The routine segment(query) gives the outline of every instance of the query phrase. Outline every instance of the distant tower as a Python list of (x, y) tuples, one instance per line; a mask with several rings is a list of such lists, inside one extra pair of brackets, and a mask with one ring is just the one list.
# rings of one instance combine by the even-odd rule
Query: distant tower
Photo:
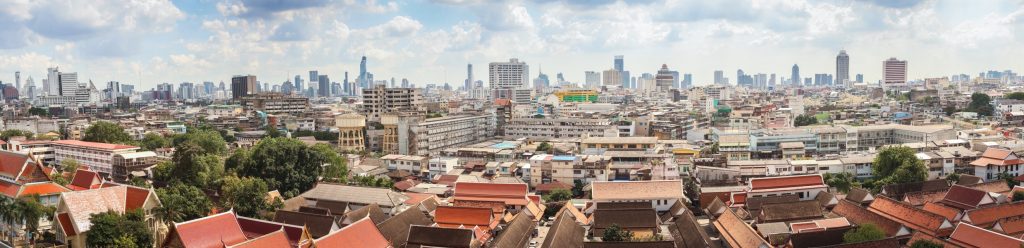
[(472, 85), (474, 81), (472, 64), (467, 64), (467, 78), (465, 82), (464, 83), (464, 90), (469, 91), (473, 88)]
[(621, 72), (624, 71), (624, 56), (622, 55), (616, 55), (614, 59), (614, 69)]
[(22, 90), (20, 75), (20, 71), (16, 71), (15, 74), (15, 89), (17, 89), (20, 93)]
[(360, 88), (367, 88), (370, 83), (368, 79), (367, 72), (367, 60), (366, 56), (362, 56), (360, 64), (360, 69), (359, 80)]
[(849, 57), (845, 50), (841, 50), (836, 58), (836, 72), (835, 77), (836, 77), (834, 82), (837, 84), (843, 84), (845, 87), (848, 82), (850, 78), (849, 75)]
[(907, 79), (907, 64), (908, 64), (906, 60), (899, 60), (894, 57), (887, 60), (883, 61), (883, 82), (885, 86), (889, 86), (893, 85), (897, 86), (901, 86), (906, 83)]
[(799, 72), (799, 68), (797, 64), (792, 65), (791, 80), (792, 85), (797, 86), (801, 85), (801, 78)]

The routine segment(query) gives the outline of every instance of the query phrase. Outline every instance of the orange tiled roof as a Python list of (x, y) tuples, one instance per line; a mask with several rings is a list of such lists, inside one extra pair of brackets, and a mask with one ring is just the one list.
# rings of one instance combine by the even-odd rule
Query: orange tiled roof
[(525, 206), (529, 200), (525, 197), (528, 193), (528, 188), (527, 184), (517, 183), (510, 184), (492, 183), (455, 182), (454, 191), (454, 200), (484, 201), (501, 201), (508, 205), (514, 205)]
[(990, 147), (983, 153), (981, 157), (970, 163), (970, 165), (983, 167), (991, 165), (1001, 166), (1021, 164), (1021, 160), (1011, 151), (1005, 149), (999, 148)]
[(95, 149), (108, 150), (134, 149), (138, 149), (141, 147), (127, 145), (117, 144), (104, 143), (94, 142), (81, 141), (77, 140), (59, 140), (57, 141), (53, 141), (53, 144), (83, 147)]
[(940, 215), (944, 217), (951, 222), (958, 221), (958, 216), (962, 212), (958, 209), (946, 206), (931, 202), (924, 204), (922, 210), (926, 211)]
[(246, 241), (247, 239), (237, 221), (234, 212), (230, 211), (222, 213), (193, 220), (180, 223), (174, 223), (174, 232), (177, 238), (184, 247), (197, 248), (207, 248), (224, 247), (224, 245), (232, 245), (241, 243)]
[(1024, 246), (1024, 240), (1008, 236), (967, 224), (961, 224), (958, 225), (950, 237), (949, 241), (954, 244), (964, 247), (1019, 247)]
[(801, 175), (799, 176), (786, 176), (776, 177), (754, 178), (750, 179), (750, 186), (752, 191), (771, 189), (796, 187), (825, 186), (821, 175)]
[(995, 231), (1015, 237), (1021, 237), (1022, 234), (1024, 234), (1024, 215), (1020, 215), (1001, 219), (991, 228)]
[(0, 151), (0, 175), (1, 175), (13, 178), (17, 178), (19, 173), (23, 170), (28, 159), (27, 155), (20, 154), (12, 152)]
[(995, 200), (990, 197), (987, 192), (958, 185), (953, 185), (946, 193), (941, 202), (946, 205), (960, 209), (973, 209), (985, 204), (994, 204)]
[(862, 207), (857, 203), (847, 200), (841, 200), (833, 209), (833, 213), (846, 217), (848, 221), (852, 222), (859, 225), (870, 223), (874, 224), (885, 232), (888, 237), (902, 235), (901, 230), (903, 228), (902, 224), (870, 211)]
[(18, 193), (18, 197), (24, 196), (35, 195), (46, 196), (59, 194), (65, 192), (70, 192), (71, 190), (52, 182), (46, 182), (42, 183), (32, 183), (22, 186), (22, 190)]
[(893, 200), (887, 197), (879, 197), (869, 205), (869, 211), (873, 212), (882, 216), (900, 223), (910, 228), (918, 231), (925, 232), (931, 235), (940, 237), (945, 236), (952, 230), (953, 226), (946, 218), (940, 215), (918, 209), (911, 205)]
[(375, 225), (369, 218), (363, 218), (335, 232), (326, 235), (313, 241), (316, 247), (350, 247), (373, 248), (378, 248), (391, 247), (391, 245)]
[(249, 240), (235, 245), (229, 246), (229, 248), (280, 248), (293, 247), (288, 238), (288, 237), (283, 229), (258, 237)]
[(966, 222), (979, 227), (986, 228), (991, 226), (1000, 219), (1020, 215), (1024, 215), (1024, 201), (1020, 201), (1018, 202), (1003, 204), (981, 208), (966, 211), (961, 221)]
[(80, 190), (92, 189), (99, 188), (102, 183), (102, 179), (99, 177), (98, 173), (91, 171), (82, 169), (78, 169), (75, 173), (71, 181), (67, 186), (77, 191)]
[(435, 221), (439, 224), (446, 224), (472, 226), (480, 226), (491, 227), (493, 222), (494, 224), (492, 208), (461, 207), (446, 206), (438, 206), (434, 213), (435, 217)]
[(744, 221), (738, 217), (736, 215), (732, 210), (727, 210), (715, 220), (714, 225), (722, 235), (722, 239), (726, 241), (730, 247), (741, 247), (745, 248), (750, 247), (769, 247), (768, 241), (766, 241)]

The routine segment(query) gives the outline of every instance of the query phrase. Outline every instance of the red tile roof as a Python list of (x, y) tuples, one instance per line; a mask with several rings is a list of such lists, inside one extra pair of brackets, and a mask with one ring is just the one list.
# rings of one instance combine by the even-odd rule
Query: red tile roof
[(802, 175), (798, 176), (784, 176), (776, 177), (754, 178), (750, 179), (750, 187), (752, 191), (783, 188), (802, 187), (812, 187), (816, 186), (825, 187), (823, 180), (821, 175)]
[(883, 230), (888, 236), (901, 236), (910, 232), (902, 233), (909, 230), (900, 230), (904, 229), (902, 224), (870, 211), (856, 203), (848, 200), (841, 200), (833, 209), (833, 213), (847, 218), (847, 220), (855, 224), (861, 225), (871, 223)]
[(391, 247), (391, 245), (385, 237), (380, 232), (373, 222), (368, 218), (364, 218), (337, 231), (324, 236), (313, 241), (316, 247), (359, 248)]
[(999, 219), (1020, 215), (1024, 215), (1024, 201), (1020, 201), (1018, 202), (1003, 204), (981, 208), (966, 211), (961, 221), (983, 228), (987, 228), (995, 224)]
[(57, 140), (52, 143), (56, 145), (61, 145), (82, 147), (95, 149), (108, 150), (134, 149), (138, 149), (141, 147), (127, 145), (117, 144), (104, 143), (94, 142), (81, 141), (77, 140)]
[(72, 224), (71, 223), (71, 219), (68, 213), (61, 213), (57, 216), (58, 218), (58, 223), (66, 236), (74, 236), (77, 234), (74, 229)]
[(455, 200), (463, 200), (485, 201), (489, 199), (491, 201), (502, 201), (509, 205), (516, 205), (525, 206), (528, 202), (526, 196), (529, 190), (527, 184), (517, 183), (510, 184), (494, 183), (455, 182), (454, 193)]
[(999, 148), (990, 147), (976, 160), (970, 163), (970, 165), (983, 167), (991, 165), (1000, 166), (1014, 165), (1021, 164), (1021, 160), (1011, 151), (1005, 149)]
[(17, 184), (10, 183), (5, 181), (0, 181), (0, 194), (2, 194), (8, 197), (13, 198), (17, 198), (18, 193), (21, 189), (21, 185)]
[(404, 203), (408, 205), (414, 205), (419, 203), (427, 199), (434, 197), (436, 198), (436, 196), (432, 194), (421, 193), (403, 192), (403, 194), (409, 197)]
[(442, 224), (458, 226), (460, 225), (471, 226), (479, 226), (490, 227), (493, 221), (494, 223), (492, 208), (461, 207), (445, 206), (438, 206), (434, 213), (436, 222), (440, 225)]
[(27, 160), (28, 162), (28, 156), (23, 154), (5, 151), (0, 151), (0, 175), (1, 175), (13, 178), (17, 178), (22, 171), (23, 171)]
[(134, 186), (126, 185), (125, 208), (126, 211), (137, 209), (143, 207), (149, 196), (152, 191)]
[(1015, 237), (1021, 237), (1022, 234), (1024, 234), (1024, 215), (1017, 216), (1001, 219), (991, 228), (995, 231)]
[(263, 236), (258, 237), (235, 245), (229, 246), (229, 248), (280, 248), (293, 247), (283, 229), (268, 234)]
[(103, 182), (98, 173), (91, 171), (82, 169), (78, 169), (75, 173), (71, 181), (67, 186), (77, 191), (80, 190), (92, 189), (99, 188), (102, 183)]
[(1019, 247), (1024, 246), (1024, 240), (1008, 236), (967, 224), (959, 224), (950, 236), (949, 242), (963, 247)]
[(952, 231), (953, 226), (946, 218), (940, 215), (918, 209), (911, 205), (893, 200), (891, 198), (880, 196), (869, 205), (869, 211), (873, 212), (882, 216), (900, 223), (907, 227), (918, 231), (925, 232), (932, 236), (943, 237)]
[(209, 248), (222, 247), (225, 245), (232, 245), (241, 243), (247, 240), (238, 223), (233, 211), (226, 212), (197, 219), (180, 223), (174, 223), (174, 232), (181, 243), (184, 247), (195, 248)]
[(953, 185), (946, 193), (941, 202), (946, 205), (960, 209), (973, 209), (985, 204), (994, 204), (995, 200), (990, 197), (987, 192), (958, 185)]
[(722, 235), (722, 239), (731, 247), (745, 248), (764, 247), (770, 247), (767, 241), (765, 240), (745, 222), (741, 219), (730, 209), (726, 211), (715, 220), (714, 225)]
[(70, 192), (71, 190), (64, 187), (56, 183), (50, 182), (44, 182), (42, 183), (32, 183), (22, 186), (22, 190), (18, 193), (18, 197), (24, 196), (35, 195), (45, 196), (52, 195), (56, 195), (65, 192)]
[(940, 215), (944, 217), (951, 222), (960, 220), (957, 218), (962, 212), (958, 209), (946, 206), (935, 203), (929, 202), (924, 205), (922, 209), (926, 211)]
[(252, 239), (283, 229), (289, 241), (293, 247), (306, 243), (304, 235), (305, 230), (303, 226), (299, 226), (251, 218), (240, 216), (236, 216), (239, 225), (246, 237)]

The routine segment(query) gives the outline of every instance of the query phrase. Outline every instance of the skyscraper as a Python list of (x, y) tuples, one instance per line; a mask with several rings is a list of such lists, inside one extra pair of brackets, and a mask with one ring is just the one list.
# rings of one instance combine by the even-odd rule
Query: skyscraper
[(44, 79), (43, 83), (43, 87), (44, 95), (51, 96), (55, 96), (60, 95), (60, 87), (59, 89), (60, 76), (59, 67), (54, 67), (52, 68), (48, 68), (47, 72), (47, 78)]
[(865, 82), (863, 80), (863, 74), (856, 74), (856, 77), (855, 78), (857, 83), (861, 83)]
[(372, 79), (369, 79), (367, 74), (367, 70), (366, 66), (367, 60), (366, 56), (362, 56), (360, 64), (359, 83), (360, 88), (368, 88), (369, 84), (370, 84)]
[(903, 60), (899, 60), (894, 57), (890, 58), (890, 59), (883, 61), (883, 81), (884, 85), (889, 86), (897, 86), (901, 85), (905, 83), (907, 79), (907, 61)]
[(59, 89), (58, 91), (60, 96), (75, 96), (78, 90), (78, 85), (79, 83), (77, 79), (77, 73), (59, 73), (59, 83), (58, 85)]
[(318, 86), (317, 95), (321, 97), (327, 97), (331, 96), (331, 84), (328, 75), (319, 75), (318, 82)]
[(614, 70), (616, 70), (622, 72), (624, 71), (624, 56), (622, 55), (616, 55), (614, 59)]
[(237, 75), (232, 78), (231, 84), (232, 96), (233, 99), (238, 99), (244, 96), (249, 96), (254, 94), (256, 90), (257, 84), (256, 76), (252, 75)]
[(464, 83), (464, 90), (468, 91), (472, 89), (472, 83), (474, 82), (472, 64), (467, 64), (467, 78)]
[(513, 58), (506, 62), (493, 62), (489, 64), (489, 87), (492, 89), (515, 89), (527, 87), (529, 80), (529, 72), (528, 65), (524, 62), (520, 62), (517, 58)]
[(849, 79), (850, 79), (849, 74), (849, 57), (845, 50), (841, 50), (836, 58), (836, 65), (835, 84), (843, 85), (848, 87)]
[(716, 70), (715, 72), (714, 70), (714, 84), (719, 85), (728, 84), (728, 83), (724, 76), (724, 72), (720, 70)]
[(303, 90), (304, 90), (303, 79), (299, 76), (301, 75), (295, 75), (294, 80), (294, 87), (295, 91), (299, 92), (300, 95)]
[(16, 89), (20, 92), (18, 93), (25, 94), (21, 92), (22, 90), (20, 75), (20, 71), (16, 71), (15, 74), (15, 89)]
[(586, 71), (585, 74), (585, 86), (589, 88), (596, 88), (601, 86), (601, 77), (600, 73), (593, 71)]
[(623, 82), (622, 72), (618, 70), (613, 69), (609, 69), (602, 72), (602, 79), (601, 81), (603, 86), (622, 86), (625, 88), (629, 81)]
[(681, 87), (685, 89), (693, 86), (692, 82), (692, 74), (686, 73), (688, 74), (683, 74), (683, 78), (681, 82)]
[(668, 90), (675, 87), (676, 82), (678, 82), (678, 73), (673, 71), (669, 70), (666, 64), (663, 64), (661, 68), (658, 70), (657, 75), (654, 77), (655, 83), (654, 87), (658, 90)]
[(801, 85), (801, 78), (799, 72), (799, 68), (797, 64), (792, 65), (791, 79), (790, 77), (791, 83), (792, 85), (797, 86)]
[(309, 87), (312, 87), (314, 82), (318, 82), (319, 76), (319, 75), (318, 71), (314, 70), (310, 70), (312, 71), (309, 71), (309, 83), (310, 83)]

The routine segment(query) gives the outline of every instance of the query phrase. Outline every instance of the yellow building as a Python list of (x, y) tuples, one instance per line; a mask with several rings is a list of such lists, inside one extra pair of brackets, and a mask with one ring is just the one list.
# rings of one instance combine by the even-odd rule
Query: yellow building
[(366, 118), (362, 115), (353, 113), (349, 113), (335, 116), (335, 125), (339, 131), (339, 136), (338, 145), (341, 150), (346, 151), (363, 151), (365, 148), (365, 137), (364, 132), (366, 125)]
[(564, 90), (552, 93), (558, 97), (559, 101), (564, 102), (597, 102), (598, 98), (598, 92), (593, 90)]

